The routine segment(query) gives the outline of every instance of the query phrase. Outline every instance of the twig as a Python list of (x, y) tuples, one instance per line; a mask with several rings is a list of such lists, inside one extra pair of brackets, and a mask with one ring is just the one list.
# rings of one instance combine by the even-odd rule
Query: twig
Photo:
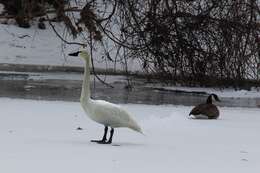
[(90, 52), (92, 67), (93, 73), (96, 78), (103, 84), (111, 88), (113, 88), (115, 87), (107, 83), (103, 80), (96, 74), (93, 60), (93, 47), (92, 38), (90, 35), (90, 40), (91, 38), (90, 43)]
[(26, 37), (31, 37), (28, 35), (23, 35), (21, 36), (17, 36), (21, 39), (22, 39)]
[(72, 45), (79, 45), (85, 47), (88, 45), (82, 43), (76, 42), (70, 42), (64, 39), (58, 32), (55, 28), (55, 27), (50, 20), (49, 23), (55, 33), (61, 40), (67, 44)]

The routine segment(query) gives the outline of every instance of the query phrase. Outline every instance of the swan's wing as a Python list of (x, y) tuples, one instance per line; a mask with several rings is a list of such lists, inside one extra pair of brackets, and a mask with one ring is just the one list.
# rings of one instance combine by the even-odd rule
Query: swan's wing
[(121, 127), (128, 126), (131, 120), (131, 118), (128, 112), (124, 110), (121, 106), (114, 104), (101, 100), (95, 100), (94, 105), (94, 113), (98, 118), (100, 122), (101, 123), (106, 124), (113, 127)]

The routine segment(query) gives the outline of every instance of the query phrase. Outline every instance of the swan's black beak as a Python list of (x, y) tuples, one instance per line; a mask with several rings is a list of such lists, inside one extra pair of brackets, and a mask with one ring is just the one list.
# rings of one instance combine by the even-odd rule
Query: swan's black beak
[(70, 56), (78, 56), (81, 51), (77, 51), (79, 52), (76, 52), (68, 54)]

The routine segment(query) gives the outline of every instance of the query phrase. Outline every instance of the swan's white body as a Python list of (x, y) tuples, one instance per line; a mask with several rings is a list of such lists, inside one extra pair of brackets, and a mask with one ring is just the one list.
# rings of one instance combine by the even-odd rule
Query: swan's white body
[(129, 113), (120, 106), (103, 100), (94, 100), (90, 98), (90, 58), (87, 52), (83, 51), (81, 51), (80, 55), (85, 61), (85, 68), (80, 101), (82, 107), (86, 113), (90, 118), (98, 123), (102, 124), (105, 126), (109, 126), (113, 128), (122, 127), (126, 127), (134, 130), (138, 132), (142, 133), (142, 131), (140, 127), (135, 120), (131, 117)]

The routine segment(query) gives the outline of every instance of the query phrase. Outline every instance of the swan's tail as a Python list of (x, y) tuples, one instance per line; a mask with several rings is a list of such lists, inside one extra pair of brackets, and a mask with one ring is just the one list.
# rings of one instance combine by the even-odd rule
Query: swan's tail
[(135, 120), (131, 119), (128, 127), (133, 130), (142, 134), (144, 134), (141, 128)]

